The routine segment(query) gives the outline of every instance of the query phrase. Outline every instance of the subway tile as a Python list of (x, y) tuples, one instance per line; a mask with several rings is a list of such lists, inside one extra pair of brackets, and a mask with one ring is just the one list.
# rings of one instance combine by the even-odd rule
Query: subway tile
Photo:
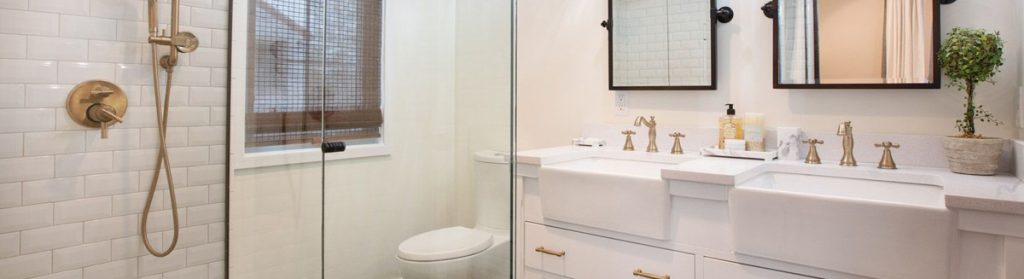
[(191, 25), (201, 27), (219, 29), (228, 29), (228, 13), (222, 10), (218, 10), (201, 8), (191, 8)]
[[(158, 9), (159, 11), (163, 11), (158, 13), (158, 22), (162, 25), (168, 25), (170, 22), (170, 17), (171, 5), (165, 1), (158, 1), (162, 3), (160, 3)], [(191, 8), (187, 7), (183, 7), (179, 11), (179, 24), (183, 26), (190, 25), (190, 12)]]
[(17, 84), (0, 84), (0, 108), (15, 108), (24, 106), (25, 102), (25, 85)]
[(209, 125), (210, 117), (210, 109), (206, 107), (171, 107), (169, 113), (170, 117), (168, 120), (168, 126), (176, 127), (187, 126), (198, 126)]
[[(168, 208), (171, 208), (169, 201), (168, 203), (167, 210), (151, 211), (148, 217), (146, 225), (149, 232), (156, 232), (165, 231), (173, 229), (173, 211)], [(183, 225), (186, 224), (187, 218), (187, 210), (179, 207), (178, 214), (179, 225)]]
[[(111, 240), (111, 258), (114, 260), (118, 260), (131, 257), (136, 257), (149, 254), (143, 243), (141, 236), (129, 236), (131, 237), (120, 238)], [(157, 249), (162, 249), (162, 242), (161, 233), (150, 233), (149, 241)]]
[[(172, 86), (170, 97), (170, 106), (184, 106), (189, 104), (189, 94), (190, 90), (188, 87), (180, 86)], [(155, 106), (153, 90), (153, 86), (141, 86), (142, 91), (145, 93), (140, 96), (140, 105), (149, 107)], [(160, 92), (161, 108), (165, 99), (165, 94), (163, 85), (160, 88)]]
[(51, 272), (51, 252), (47, 251), (38, 253), (3, 259), (0, 259), (0, 268), (3, 278), (27, 278), (47, 274)]
[[(117, 216), (131, 214), (137, 214), (143, 211), (148, 194), (148, 190), (146, 191), (122, 195), (117, 195), (112, 197), (113, 201), (113, 205), (112, 212), (114, 216)], [(163, 198), (164, 194), (159, 191), (154, 194), (153, 202), (151, 206), (151, 210), (161, 210), (163, 207)]]
[(228, 55), (227, 49), (211, 48), (200, 48), (190, 54), (190, 66), (209, 67), (227, 67)]
[(66, 223), (79, 222), (103, 218), (110, 217), (111, 213), (111, 197), (97, 197), (95, 198), (90, 198), (74, 200), (70, 201), (58, 202), (54, 204), (54, 223), (61, 224)]
[(28, 181), (23, 183), (22, 190), (23, 204), (27, 205), (50, 202), (55, 202), (81, 198), (84, 192), (84, 178), (80, 177), (71, 177), (67, 178), (60, 178), (45, 180)]
[(0, 158), (21, 157), (23, 154), (23, 134), (17, 133), (11, 133), (9, 134), (0, 134)]
[(209, 166), (188, 167), (189, 185), (203, 185), (220, 183), (224, 183), (225, 171), (224, 165), (207, 165)]
[[(117, 20), (117, 41), (123, 41), (141, 43), (146, 43), (148, 40), (148, 22), (133, 21)], [(149, 54), (149, 47), (145, 47), (144, 53), (148, 53), (145, 56)], [(109, 0), (113, 2), (118, 0)]]
[[(52, 83), (57, 81), (57, 63), (53, 61), (23, 60), (0, 59), (0, 83)], [(2, 12), (0, 12), (0, 18), (2, 18)]]
[(60, 15), (60, 36), (67, 38), (79, 38), (105, 40), (115, 40), (117, 37), (117, 21), (112, 19), (106, 19), (93, 17), (66, 15)]
[(227, 150), (225, 145), (214, 145), (210, 147), (210, 164), (225, 164), (227, 155)]
[(7, 9), (23, 10), (28, 9), (28, 0), (0, 0), (0, 8)]
[(0, 259), (16, 256), (20, 254), (20, 232), (12, 232), (10, 233), (0, 234)]
[(54, 273), (44, 276), (32, 278), (35, 279), (81, 279), (83, 276), (83, 269), (73, 269), (70, 270)]
[(208, 238), (210, 242), (218, 241), (222, 241), (226, 239), (226, 224), (223, 222), (216, 222), (208, 225), (209, 229), (209, 233)]
[(91, 153), (82, 153), (74, 154), (56, 155), (55, 176), (61, 177), (107, 173), (112, 171), (112, 154), (109, 152), (95, 152)]
[(209, 201), (209, 188), (206, 186), (194, 186), (192, 187), (182, 188), (176, 189), (176, 195), (177, 199), (178, 207), (181, 208), (207, 204)]
[[(0, 41), (5, 42), (0, 45), (0, 58), (7, 58), (18, 59), (25, 58), (27, 54), (27, 36), (10, 34), (0, 34)], [(1, 4), (3, 0), (0, 0)]]
[(79, 124), (69, 117), (67, 116), (67, 112), (62, 110), (57, 110), (56, 113), (57, 113), (55, 122), (55, 130), (62, 131), (81, 131), (83, 132), (89, 130), (96, 129), (96, 128), (84, 126)]
[(129, 109), (130, 116), (126, 116), (124, 119), (124, 123), (118, 124), (125, 128), (155, 128), (157, 125), (155, 114), (156, 112), (154, 107), (136, 106)]
[(220, 87), (224, 87), (228, 86), (228, 80), (229, 76), (228, 72), (226, 68), (211, 68), (210, 71), (210, 86)]
[(188, 224), (190, 226), (206, 224), (217, 222), (224, 222), (225, 208), (224, 203), (218, 203), (192, 207), (188, 208), (189, 215)]
[(181, 251), (176, 251), (164, 257), (160, 258), (149, 255), (140, 257), (140, 262), (139, 267), (140, 275), (144, 276), (162, 273), (183, 268), (186, 267), (186, 253), (181, 253)]
[[(184, 227), (179, 230), (179, 238), (176, 249), (182, 249), (204, 244), (208, 243), (208, 230), (207, 226), (203, 225), (201, 226), (196, 226)], [(163, 239), (167, 239), (169, 242), (173, 237), (173, 231), (163, 231)]]
[(210, 125), (226, 125), (227, 123), (228, 115), (226, 107), (210, 107), (211, 113)]
[(138, 277), (138, 258), (130, 258), (124, 260), (116, 261), (88, 267), (84, 268), (84, 279), (129, 279)]
[(97, 17), (118, 19), (122, 19), (138, 21), (144, 21), (147, 16), (146, 1), (140, 1), (108, 0), (91, 0), (90, 11), (90, 15)]
[(225, 144), (227, 135), (225, 126), (202, 126), (198, 127), (189, 127), (189, 145), (193, 146), (206, 145), (220, 145)]
[(73, 223), (71, 224), (59, 225), (37, 229), (21, 231), (21, 251), (25, 254), (78, 245), (82, 243), (82, 236), (83, 232), (82, 223)]
[(29, 4), (29, 10), (65, 14), (84, 15), (88, 15), (89, 11), (89, 1), (79, 0), (31, 0)]
[(168, 149), (168, 153), (171, 165), (175, 167), (185, 167), (203, 165), (207, 164), (209, 159), (209, 148), (206, 146), (199, 146), (195, 147), (181, 147)]
[(116, 171), (127, 171), (150, 170), (154, 169), (156, 167), (157, 149), (140, 149), (137, 150), (113, 151), (113, 169)]
[(54, 176), (54, 157), (50, 156), (41, 156), (39, 157), (24, 157), (4, 159), (0, 159), (0, 169), (5, 170), (0, 173), (0, 183), (50, 178)]
[(104, 139), (102, 137), (102, 132), (99, 130), (89, 130), (85, 132), (85, 142), (86, 150), (91, 152), (98, 151), (107, 151), (133, 149), (139, 148), (140, 144), (140, 129), (119, 129), (115, 128), (108, 131), (108, 138)]
[[(189, 146), (188, 127), (168, 127), (166, 131), (166, 138), (165, 145), (168, 147), (174, 147)], [(159, 131), (155, 128), (143, 128), (141, 131), (141, 148), (159, 148)]]
[(85, 179), (85, 196), (92, 197), (131, 193), (139, 191), (139, 174), (136, 172), (120, 172), (116, 173), (108, 173), (86, 176)]
[(139, 233), (139, 219), (138, 215), (127, 215), (88, 221), (84, 223), (84, 242), (93, 242), (125, 237), (135, 235)]
[(225, 106), (227, 103), (227, 89), (223, 87), (191, 87), (189, 104), (195, 106)]
[(71, 60), (82, 61), (86, 60), (88, 53), (87, 40), (81, 39), (74, 39), (50, 37), (29, 36), (27, 39), (27, 58), (34, 59)]
[(0, 133), (22, 132), (49, 131), (54, 129), (54, 124), (55, 120), (54, 109), (46, 108), (26, 108), (22, 109), (0, 109), (0, 119), (16, 119), (19, 121), (0, 121)]
[(138, 43), (130, 42), (100, 41), (93, 40), (88, 42), (88, 60), (95, 62), (130, 63), (140, 63), (143, 52), (143, 45)]
[[(176, 167), (172, 169), (172, 177), (176, 187), (188, 187), (188, 168), (182, 168)], [(152, 181), (154, 170), (148, 170), (140, 171), (140, 185), (142, 185), (144, 191), (148, 191)], [(157, 182), (157, 189), (167, 189), (167, 180), (166, 173), (162, 168), (161, 170), (159, 179)], [(165, 205), (169, 205), (167, 202)]]
[[(115, 77), (118, 84), (127, 85), (153, 85), (151, 70), (151, 66), (142, 64), (117, 64), (115, 67)], [(150, 92), (145, 92), (148, 94), (153, 94)]]
[(172, 84), (176, 85), (191, 86), (211, 86), (211, 72), (210, 68), (206, 68), (185, 66), (186, 67), (177, 67), (174, 73)]
[(59, 29), (60, 21), (57, 14), (26, 11), (6, 10), (0, 9), (0, 33), (9, 34), (38, 35), (57, 36)]
[(0, 209), (5, 208), (15, 207), (21, 205), (21, 200), (22, 196), (21, 191), (22, 190), (20, 181), (13, 183), (0, 183)]
[(58, 154), (77, 153), (85, 151), (85, 137), (83, 132), (79, 131), (61, 131), (59, 132), (49, 132), (27, 133), (24, 136), (24, 150), (25, 156), (48, 155)]
[(37, 228), (47, 226), (53, 224), (53, 204), (45, 204), (17, 207), (4, 209), (0, 209), (0, 233), (4, 233)]
[(210, 8), (212, 5), (213, 1), (211, 0), (183, 0), (180, 2), (184, 5), (194, 7)]
[(111, 246), (109, 241), (101, 241), (103, 242), (90, 243), (82, 245), (53, 250), (53, 271), (60, 271), (74, 269), (102, 263), (109, 262), (111, 254)]
[[(199, 41), (199, 49), (211, 47), (212, 39), (212, 33), (213, 29), (191, 26), (182, 26), (181, 31), (193, 33)], [(187, 56), (192, 56), (192, 53), (184, 55)]]
[(25, 86), (26, 93), (25, 100), (25, 105), (28, 107), (33, 107), (37, 108), (42, 107), (58, 107), (62, 108), (66, 105), (67, 95), (74, 86), (70, 85), (48, 84), (30, 84)]
[(209, 264), (208, 269), (209, 274), (208, 279), (226, 279), (226, 265), (224, 261), (217, 261)]
[(59, 63), (58, 82), (63, 83), (76, 84), (90, 80), (104, 80), (108, 81), (115, 80), (116, 76), (114, 64), (107, 63), (85, 62), (69, 62), (63, 61)]
[(162, 275), (162, 279), (208, 279), (208, 269), (206, 265), (202, 265), (198, 266), (193, 266), (165, 273)]
[(211, 43), (211, 47), (227, 49), (230, 45), (230, 33), (226, 30), (212, 29), (211, 35), (212, 39)]
[(192, 265), (208, 263), (225, 259), (224, 258), (224, 251), (225, 249), (224, 242), (216, 242), (194, 247), (188, 249), (188, 265)]

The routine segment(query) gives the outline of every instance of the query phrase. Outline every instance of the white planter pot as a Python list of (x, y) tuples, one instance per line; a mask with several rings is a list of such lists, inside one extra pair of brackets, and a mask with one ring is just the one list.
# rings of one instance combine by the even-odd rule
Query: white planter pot
[(948, 161), (950, 170), (956, 173), (975, 175), (994, 175), (999, 167), (999, 161), (1002, 150), (1005, 143), (1005, 139), (991, 138), (970, 138), (946, 137), (944, 140), (945, 155)]

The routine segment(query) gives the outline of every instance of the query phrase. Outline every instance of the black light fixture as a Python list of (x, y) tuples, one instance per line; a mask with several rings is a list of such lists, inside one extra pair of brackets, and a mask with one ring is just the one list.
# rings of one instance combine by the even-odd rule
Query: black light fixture
[(722, 7), (718, 9), (714, 12), (714, 15), (717, 20), (722, 23), (726, 23), (730, 22), (733, 18), (734, 16), (734, 12), (731, 8), (726, 6), (727, 7)]
[(946, 5), (951, 4), (957, 1), (955, 0), (939, 0), (939, 3), (942, 4)]
[(777, 13), (777, 10), (775, 6), (774, 1), (767, 1), (761, 8), (761, 10), (766, 17), (770, 18), (774, 18)]

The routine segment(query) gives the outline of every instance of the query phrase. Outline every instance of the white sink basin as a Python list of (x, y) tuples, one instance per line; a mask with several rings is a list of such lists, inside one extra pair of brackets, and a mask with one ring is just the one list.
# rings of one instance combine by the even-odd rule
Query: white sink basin
[(622, 152), (604, 151), (591, 154), (583, 158), (540, 166), (538, 177), (542, 211), (544, 218), (658, 239), (668, 239), (668, 229), (671, 201), (666, 182), (661, 178), (661, 169), (671, 167), (688, 159), (686, 157), (661, 154), (648, 154), (636, 152)]
[(737, 253), (786, 261), (877, 278), (947, 278), (948, 246), (953, 230), (949, 211), (945, 209), (941, 187), (932, 185), (775, 172), (767, 172), (738, 185), (731, 191), (729, 204)]

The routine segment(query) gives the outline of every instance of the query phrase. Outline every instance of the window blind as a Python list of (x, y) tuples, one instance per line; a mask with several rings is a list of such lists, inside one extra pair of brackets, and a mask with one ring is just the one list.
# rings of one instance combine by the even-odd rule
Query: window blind
[(316, 1), (294, 0), (254, 0), (250, 13), (248, 69), (246, 147), (318, 143), (321, 139), (329, 141), (379, 138), (383, 118), (381, 110), (381, 66), (382, 0), (336, 0)]

